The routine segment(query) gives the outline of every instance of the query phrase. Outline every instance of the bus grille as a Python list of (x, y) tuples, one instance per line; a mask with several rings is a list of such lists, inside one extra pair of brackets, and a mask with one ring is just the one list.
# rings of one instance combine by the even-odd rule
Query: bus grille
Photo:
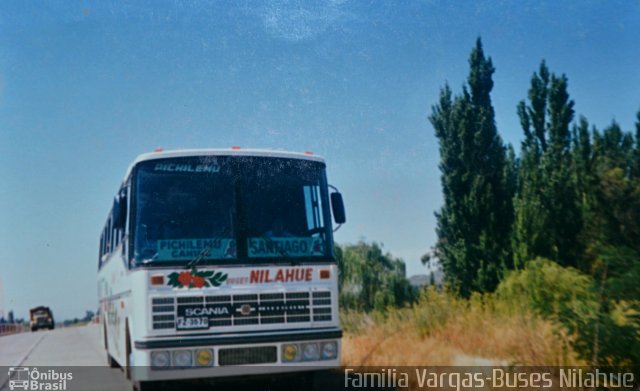
[(161, 298), (152, 298), (152, 322), (154, 330), (167, 329), (171, 329), (175, 328), (175, 305), (173, 297), (163, 297)]
[(277, 350), (275, 346), (265, 346), (261, 347), (219, 349), (218, 360), (220, 366), (231, 365), (247, 365), (254, 364), (275, 363), (277, 360)]
[(209, 326), (222, 327), (226, 326), (284, 324), (311, 322), (327, 322), (332, 320), (332, 299), (330, 291), (316, 291), (312, 292), (269, 292), (254, 294), (191, 296), (152, 298), (152, 308), (153, 330), (172, 329), (176, 328), (176, 317), (184, 316), (190, 313), (197, 312), (207, 317)]

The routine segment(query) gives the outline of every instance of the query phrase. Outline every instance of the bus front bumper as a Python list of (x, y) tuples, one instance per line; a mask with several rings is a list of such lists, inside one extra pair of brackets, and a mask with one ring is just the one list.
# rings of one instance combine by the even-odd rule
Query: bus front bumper
[(134, 343), (135, 348), (131, 358), (133, 378), (138, 381), (169, 380), (268, 374), (318, 370), (335, 368), (339, 366), (342, 332), (339, 328), (321, 331), (311, 330), (300, 333), (271, 335), (265, 334), (239, 335), (214, 337), (157, 339), (145, 341), (138, 341)]

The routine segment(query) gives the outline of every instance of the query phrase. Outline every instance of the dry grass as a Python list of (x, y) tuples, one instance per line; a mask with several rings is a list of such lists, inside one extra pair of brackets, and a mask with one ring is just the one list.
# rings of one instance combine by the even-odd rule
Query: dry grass
[(571, 347), (572, 337), (567, 335), (559, 325), (503, 303), (491, 295), (476, 296), (468, 300), (460, 299), (450, 294), (427, 290), (413, 308), (391, 309), (385, 314), (365, 314), (343, 311), (342, 320), (346, 332), (342, 354), (343, 366), (410, 366), (463, 365), (467, 366), (486, 365), (583, 365)]

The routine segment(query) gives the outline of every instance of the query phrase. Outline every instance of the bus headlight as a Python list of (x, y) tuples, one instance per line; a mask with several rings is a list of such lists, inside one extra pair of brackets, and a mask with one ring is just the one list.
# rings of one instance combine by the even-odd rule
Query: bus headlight
[(303, 360), (306, 361), (315, 361), (319, 360), (320, 356), (319, 348), (317, 343), (309, 343), (303, 345)]
[(329, 342), (326, 342), (322, 344), (322, 359), (335, 359), (337, 356), (337, 342), (333, 341)]
[(195, 356), (196, 358), (196, 364), (199, 366), (210, 366), (212, 365), (212, 361), (213, 355), (211, 350), (209, 349), (205, 349), (201, 350), (196, 350)]
[(282, 346), (282, 361), (285, 362), (289, 362), (296, 361), (298, 358), (298, 349), (297, 345), (293, 344), (287, 344)]
[(170, 357), (169, 352), (165, 351), (155, 351), (151, 352), (151, 364), (153, 368), (165, 368), (169, 366), (170, 364)]
[(192, 356), (191, 351), (187, 350), (177, 350), (173, 352), (173, 360), (174, 366), (183, 368), (192, 366)]

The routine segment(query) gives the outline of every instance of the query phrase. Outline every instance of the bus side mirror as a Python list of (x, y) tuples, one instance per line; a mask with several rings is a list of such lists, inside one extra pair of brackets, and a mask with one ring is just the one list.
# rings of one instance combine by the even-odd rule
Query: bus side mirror
[(346, 217), (344, 204), (342, 196), (340, 192), (335, 192), (330, 194), (332, 213), (333, 211), (334, 221), (338, 224), (344, 224), (346, 221)]
[(114, 200), (112, 219), (114, 228), (119, 229), (123, 229), (125, 228), (127, 212), (127, 204), (126, 193), (121, 192)]

